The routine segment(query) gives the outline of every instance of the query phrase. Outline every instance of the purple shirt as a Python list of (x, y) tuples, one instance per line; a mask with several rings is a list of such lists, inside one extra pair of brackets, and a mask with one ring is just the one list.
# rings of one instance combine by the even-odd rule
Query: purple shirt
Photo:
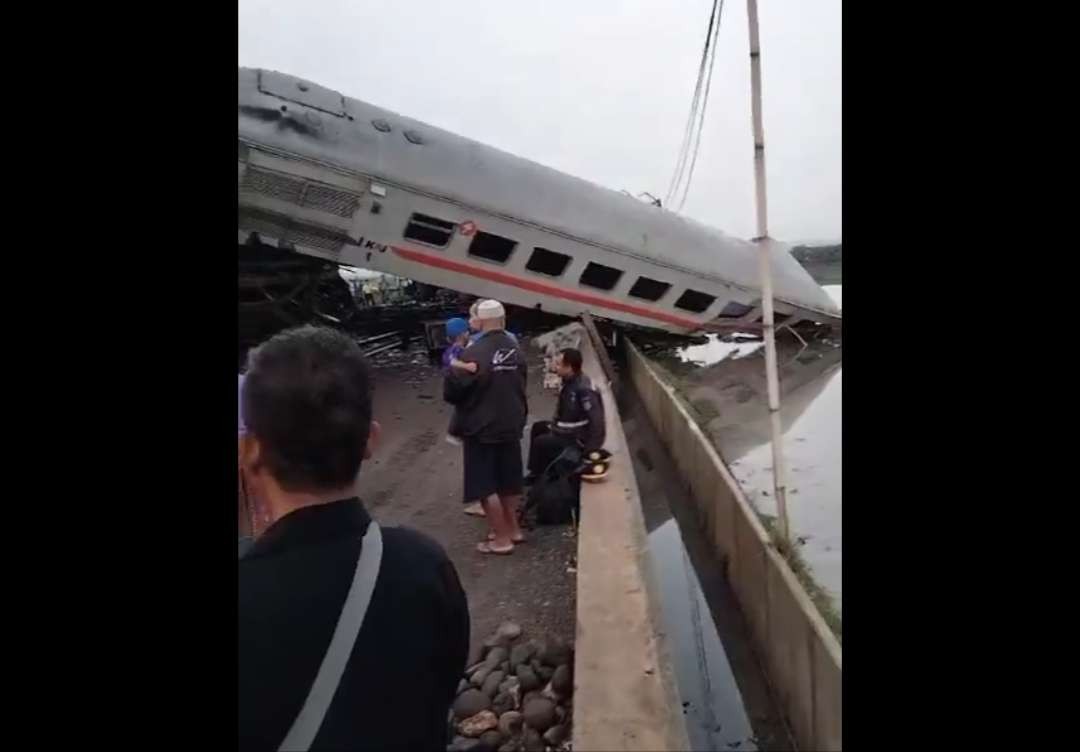
[(455, 343), (445, 349), (442, 358), (443, 369), (449, 371), (451, 359), (459, 358), (465, 347)]

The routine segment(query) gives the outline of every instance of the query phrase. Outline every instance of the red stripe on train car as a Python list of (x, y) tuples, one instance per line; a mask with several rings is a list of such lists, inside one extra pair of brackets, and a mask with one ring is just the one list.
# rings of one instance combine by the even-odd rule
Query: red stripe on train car
[(585, 293), (569, 290), (540, 282), (521, 278), (495, 270), (476, 267), (455, 260), (416, 251), (396, 246), (391, 246), (393, 252), (407, 260), (512, 286), (529, 291), (652, 319), (690, 329), (699, 329), (704, 323), (699, 321), (616, 301), (606, 299)]

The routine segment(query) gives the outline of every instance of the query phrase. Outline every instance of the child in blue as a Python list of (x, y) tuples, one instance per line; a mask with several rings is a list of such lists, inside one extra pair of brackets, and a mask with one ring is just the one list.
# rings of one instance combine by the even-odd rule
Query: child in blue
[[(443, 352), (442, 361), (444, 376), (449, 376), (451, 368), (460, 368), (475, 374), (477, 367), (475, 363), (463, 363), (460, 359), (461, 354), (470, 343), (468, 322), (462, 318), (450, 318), (446, 324), (447, 338), (450, 344)], [(459, 412), (456, 406), (452, 413), (446, 439), (450, 444), (461, 445), (461, 439), (458, 434)]]

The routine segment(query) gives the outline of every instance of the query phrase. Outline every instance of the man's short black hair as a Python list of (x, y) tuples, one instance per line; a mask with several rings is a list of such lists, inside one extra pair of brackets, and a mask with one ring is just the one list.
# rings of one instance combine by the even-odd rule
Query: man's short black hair
[(565, 348), (559, 352), (565, 365), (570, 366), (574, 373), (580, 373), (582, 366), (582, 356), (580, 350), (573, 348)]
[(372, 416), (373, 386), (369, 367), (358, 345), (343, 333), (327, 328), (304, 326), (279, 333), (249, 353), (247, 372), (243, 386), (241, 411), (248, 431), (258, 439), (262, 450), (261, 459), (269, 472), (285, 490), (293, 492), (317, 492), (340, 488), (353, 482), (358, 472), (369, 435)]

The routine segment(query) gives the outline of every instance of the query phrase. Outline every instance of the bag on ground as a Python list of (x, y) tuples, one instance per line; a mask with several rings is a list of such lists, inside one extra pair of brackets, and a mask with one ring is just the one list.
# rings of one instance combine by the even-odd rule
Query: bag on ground
[(536, 524), (543, 525), (568, 524), (578, 518), (580, 507), (580, 478), (581, 456), (580, 450), (575, 447), (568, 447), (550, 464), (530, 488), (525, 505), (526, 520), (534, 520)]

